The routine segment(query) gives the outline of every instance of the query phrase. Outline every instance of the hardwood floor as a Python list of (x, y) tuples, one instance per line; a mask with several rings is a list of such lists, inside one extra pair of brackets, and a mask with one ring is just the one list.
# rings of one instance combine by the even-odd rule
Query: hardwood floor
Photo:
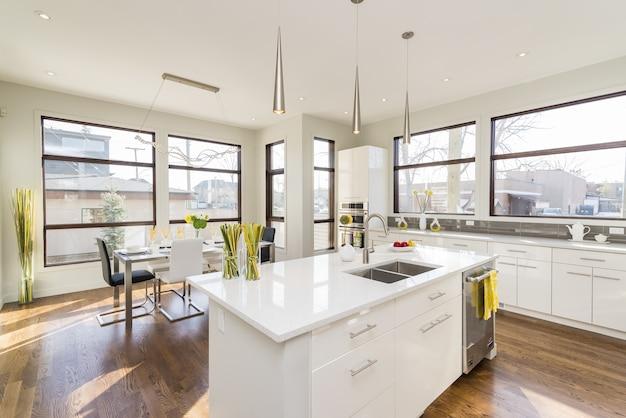
[[(207, 315), (171, 324), (164, 317), (136, 319), (132, 336), (126, 337), (122, 324), (101, 328), (94, 317), (97, 312), (108, 307), (111, 302), (111, 290), (103, 289), (41, 299), (24, 308), (9, 303), (0, 313), (0, 417), (139, 417), (144, 416), (167, 417), (208, 417), (207, 376)], [(483, 361), (471, 375), (462, 377), (433, 403), (423, 416), (429, 417), (531, 417), (626, 416), (626, 342), (510, 314), (500, 314), (497, 322), (498, 357), (493, 361)], [(206, 299), (197, 295), (196, 302), (206, 307)], [(144, 292), (137, 289), (135, 298), (140, 299)]]

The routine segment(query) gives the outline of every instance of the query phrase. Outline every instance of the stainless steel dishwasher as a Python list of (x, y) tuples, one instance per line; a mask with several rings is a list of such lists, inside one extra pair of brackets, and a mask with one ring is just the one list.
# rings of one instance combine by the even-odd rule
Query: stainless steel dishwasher
[(484, 280), (488, 277), (494, 268), (491, 262), (468, 271), (464, 272), (462, 277), (463, 283), (463, 372), (467, 374), (484, 358), (493, 359), (496, 355), (497, 350), (495, 338), (495, 314), (493, 314), (489, 320), (484, 320), (482, 316), (484, 296)]

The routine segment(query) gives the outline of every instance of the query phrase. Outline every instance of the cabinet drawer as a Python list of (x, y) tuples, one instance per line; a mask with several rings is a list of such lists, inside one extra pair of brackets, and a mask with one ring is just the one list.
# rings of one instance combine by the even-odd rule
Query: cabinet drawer
[(414, 418), (420, 416), (428, 405), (456, 380), (462, 372), (462, 300), (460, 295), (446, 303), (422, 315), (407, 322), (396, 329), (396, 386), (397, 418)]
[(447, 248), (471, 251), (482, 254), (487, 254), (488, 247), (487, 242), (461, 239), (451, 238), (444, 238), (444, 244)]
[(626, 258), (623, 254), (606, 253), (591, 251), (586, 251), (559, 249), (553, 249), (553, 261), (557, 263), (604, 268), (626, 271)]
[(527, 259), (541, 261), (551, 261), (552, 255), (552, 248), (530, 246), (513, 244), (499, 243), (489, 243), (490, 254)]
[(626, 272), (613, 270), (601, 269), (593, 269), (593, 324), (626, 332)]
[(368, 404), (354, 415), (350, 418), (391, 418), (395, 417), (395, 413), (394, 392), (393, 387), (390, 387), (373, 401)]
[(395, 332), (391, 331), (361, 346), (321, 368), (314, 371), (312, 375), (312, 418), (345, 418), (355, 414), (361, 409), (373, 401), (388, 388), (393, 385), (395, 368), (394, 362), (395, 346), (394, 342)]
[(592, 315), (592, 268), (583, 266), (568, 265), (555, 263), (553, 265), (552, 314), (559, 316), (584, 322), (591, 323)]
[(395, 326), (395, 301), (390, 301), (333, 323), (312, 333), (312, 366), (313, 370), (318, 368), (347, 352), (383, 334)]
[(547, 262), (530, 260), (518, 260), (517, 265), (517, 298), (518, 306), (527, 309), (545, 313), (551, 313), (551, 289), (552, 285), (551, 268), (551, 263)]
[(398, 324), (420, 315), (446, 302), (462, 293), (462, 285), (461, 274), (450, 276), (427, 286), (414, 292), (396, 299), (396, 320)]

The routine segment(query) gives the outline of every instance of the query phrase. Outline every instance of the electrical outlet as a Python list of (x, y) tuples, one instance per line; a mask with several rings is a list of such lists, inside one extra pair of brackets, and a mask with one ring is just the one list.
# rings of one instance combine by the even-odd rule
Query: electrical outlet
[(466, 220), (465, 222), (467, 226), (474, 226), (474, 220)]
[(612, 235), (624, 235), (624, 228), (622, 227), (609, 227), (609, 234)]

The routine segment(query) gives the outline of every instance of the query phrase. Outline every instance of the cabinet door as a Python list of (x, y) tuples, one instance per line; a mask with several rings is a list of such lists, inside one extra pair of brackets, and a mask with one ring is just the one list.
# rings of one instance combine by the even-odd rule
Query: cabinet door
[(475, 240), (460, 239), (454, 238), (444, 238), (444, 245), (448, 248), (462, 250), (475, 252), (481, 254), (487, 254), (488, 250), (487, 242)]
[(368, 157), (369, 159), (368, 147), (359, 147), (351, 150), (352, 152), (352, 165), (351, 169), (352, 173), (352, 187), (351, 194), (353, 198), (359, 201), (368, 202), (369, 200), (369, 178)]
[(547, 313), (551, 313), (551, 288), (552, 284), (551, 271), (551, 263), (539, 261), (518, 259), (517, 266), (517, 302), (519, 307), (540, 312)]
[(352, 150), (343, 150), (338, 153), (338, 163), (337, 167), (338, 173), (338, 197), (340, 202), (347, 200), (351, 200), (354, 196), (352, 196), (352, 173), (353, 169), (352, 164)]
[(500, 302), (507, 305), (517, 306), (518, 303), (517, 298), (517, 263), (515, 258), (509, 257), (499, 257), (496, 262), (496, 267), (498, 271), (498, 294)]
[(462, 301), (460, 295), (448, 302), (421, 315), (405, 323), (396, 329), (396, 418), (414, 418), (421, 415), (425, 408), (430, 404), (462, 374)]
[(626, 332), (626, 272), (606, 269), (593, 269), (593, 324)]
[(554, 263), (552, 314), (559, 316), (584, 322), (591, 323), (592, 317), (592, 268), (583, 266), (577, 266), (565, 264)]

